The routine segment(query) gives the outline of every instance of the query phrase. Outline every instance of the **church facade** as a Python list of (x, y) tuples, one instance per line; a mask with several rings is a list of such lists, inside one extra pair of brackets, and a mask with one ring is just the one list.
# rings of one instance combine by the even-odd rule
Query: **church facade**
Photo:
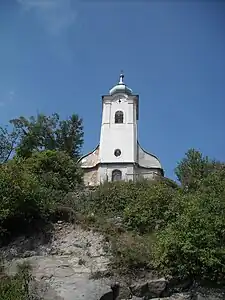
[(80, 158), (79, 162), (84, 172), (84, 184), (90, 186), (95, 186), (106, 181), (116, 181), (123, 180), (127, 181), (131, 180), (133, 181), (142, 178), (154, 179), (160, 176), (164, 176), (164, 171), (158, 158), (154, 155), (142, 149), (138, 141), (137, 132), (137, 127), (139, 116), (139, 96), (133, 94), (132, 90), (124, 83), (124, 75), (121, 73), (119, 83), (110, 90), (108, 95), (102, 96), (102, 119), (100, 137), (100, 141), (97, 147), (91, 152)]

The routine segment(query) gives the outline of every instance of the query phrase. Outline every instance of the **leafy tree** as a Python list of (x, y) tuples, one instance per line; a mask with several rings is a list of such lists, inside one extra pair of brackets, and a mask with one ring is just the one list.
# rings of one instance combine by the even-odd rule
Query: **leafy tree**
[(16, 146), (16, 144), (18, 137), (18, 133), (15, 129), (11, 132), (10, 133), (6, 126), (5, 128), (1, 127), (0, 127), (0, 163), (5, 163), (9, 159), (13, 152)]
[(49, 202), (53, 201), (54, 199), (48, 198), (44, 190), (42, 189), (37, 177), (28, 170), (25, 165), (23, 161), (19, 161), (13, 159), (7, 163), (0, 165), (0, 235), (3, 235), (5, 231), (10, 233), (13, 229), (17, 230), (21, 224), (28, 223), (37, 218), (41, 218), (45, 216), (45, 212)]
[(128, 228), (136, 231), (142, 233), (151, 232), (160, 229), (166, 225), (168, 221), (175, 219), (180, 210), (179, 203), (174, 203), (175, 195), (179, 191), (176, 187), (171, 187), (168, 183), (164, 182), (146, 182), (144, 186), (136, 185), (136, 193), (135, 197), (130, 197), (124, 210), (124, 220)]
[(83, 131), (82, 120), (75, 113), (66, 120), (60, 120), (60, 116), (56, 113), (50, 116), (47, 116), (43, 114), (38, 114), (36, 117), (32, 116), (28, 119), (24, 117), (20, 117), (16, 119), (11, 120), (10, 122), (14, 127), (14, 128), (19, 134), (17, 149), (17, 154), (22, 157), (30, 157), (33, 152), (35, 151), (52, 150), (65, 151), (70, 157), (77, 158), (79, 157), (81, 147), (83, 143)]
[(25, 159), (17, 156), (5, 163), (0, 165), (0, 235), (4, 236), (7, 232), (9, 234), (22, 231), (23, 227), (38, 220), (43, 220), (48, 221), (59, 205), (63, 200), (66, 194), (70, 191), (75, 191), (77, 186), (82, 183), (82, 173), (75, 160), (64, 152), (47, 150), (45, 151), (33, 153), (31, 157)]
[(167, 226), (156, 234), (156, 242), (154, 245), (154, 262), (157, 267), (180, 277), (185, 277), (187, 276), (217, 280), (224, 277), (225, 271), (224, 260), (225, 262), (225, 221), (224, 217), (225, 213), (225, 171), (223, 162), (220, 164), (217, 162), (213, 170), (204, 176), (199, 183), (196, 191), (187, 192), (179, 195), (179, 200), (182, 204), (182, 209), (175, 220), (168, 222)]
[(62, 191), (64, 194), (69, 192), (75, 190), (78, 185), (82, 183), (82, 171), (76, 161), (69, 156), (66, 152), (60, 151), (53, 151), (47, 150), (40, 152), (36, 152), (30, 157), (25, 161), (26, 168), (30, 170), (39, 180), (42, 186), (44, 186), (47, 188), (58, 191)]
[(202, 179), (205, 177), (213, 170), (221, 167), (220, 163), (210, 159), (206, 156), (204, 157), (201, 152), (198, 151), (194, 149), (189, 149), (186, 154), (184, 158), (178, 164), (175, 170), (175, 173), (178, 179), (181, 183), (183, 187), (187, 188), (190, 190), (196, 190), (198, 187)]

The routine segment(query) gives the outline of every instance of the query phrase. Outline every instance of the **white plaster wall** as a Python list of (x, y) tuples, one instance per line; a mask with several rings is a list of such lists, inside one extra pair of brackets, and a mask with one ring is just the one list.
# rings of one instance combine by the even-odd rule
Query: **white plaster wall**
[[(118, 101), (108, 101), (103, 102), (103, 114), (100, 138), (100, 144), (99, 157), (101, 163), (105, 163), (136, 162), (137, 133), (136, 114), (136, 102), (132, 99), (123, 99), (120, 104)], [(122, 111), (124, 114), (124, 124), (115, 124), (115, 115), (116, 111)], [(115, 149), (120, 149), (122, 153), (120, 157), (115, 157), (114, 153)]]
[(142, 167), (135, 167), (131, 164), (124, 164), (126, 165), (118, 164), (103, 164), (105, 165), (100, 165), (94, 168), (88, 169), (84, 169), (84, 181), (85, 185), (94, 186), (98, 185), (101, 183), (103, 183), (108, 180), (108, 181), (112, 181), (112, 172), (117, 169), (121, 171), (122, 173), (122, 180), (127, 181), (132, 180), (138, 180), (142, 178), (144, 178), (154, 180), (157, 176), (161, 176), (161, 174), (159, 170), (140, 168)]
[(103, 182), (102, 183), (107, 180), (110, 181), (112, 181), (112, 172), (117, 169), (121, 171), (122, 173), (122, 180), (127, 180), (127, 174), (133, 174), (134, 170), (134, 169), (133, 165), (129, 165), (113, 164), (106, 164), (99, 167), (99, 182)]
[(160, 163), (158, 159), (154, 156), (149, 153), (145, 152), (138, 144), (138, 164), (146, 168), (162, 168)]
[(137, 178), (136, 176), (137, 180), (139, 178), (151, 179), (155, 179), (155, 177), (161, 176), (161, 172), (159, 170), (155, 169), (147, 169), (139, 167), (136, 170)]

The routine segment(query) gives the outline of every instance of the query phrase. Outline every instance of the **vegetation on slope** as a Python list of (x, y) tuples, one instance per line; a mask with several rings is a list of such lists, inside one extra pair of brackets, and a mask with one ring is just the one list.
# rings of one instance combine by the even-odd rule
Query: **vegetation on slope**
[(180, 184), (165, 179), (154, 182), (149, 181), (106, 183), (100, 186), (93, 192), (79, 203), (68, 196), (70, 192), (83, 193), (82, 173), (77, 163), (83, 140), (82, 121), (76, 114), (65, 121), (60, 121), (58, 115), (49, 116), (39, 115), (28, 120), (22, 117), (11, 121), (12, 129), (11, 133), (7, 128), (0, 129), (0, 235), (2, 239), (6, 237), (22, 231), (26, 224), (31, 224), (38, 220), (51, 221), (60, 207), (83, 214), (86, 224), (93, 226), (101, 230), (112, 243), (113, 259), (112, 264), (119, 272), (132, 272), (142, 268), (153, 269), (182, 278), (186, 277), (197, 278), (208, 278), (212, 280), (223, 280), (225, 273), (225, 173), (225, 168), (224, 164), (203, 156), (200, 152), (193, 149), (189, 150), (178, 164), (175, 171)]
[(24, 263), (17, 266), (17, 273), (13, 276), (9, 277), (9, 276), (5, 274), (3, 266), (0, 271), (0, 294), (1, 300), (16, 300), (14, 299), (21, 300), (39, 300), (39, 298), (35, 290), (35, 288), (33, 284), (32, 286), (33, 280), (31, 273), (31, 268), (29, 264), (25, 263)]
[(177, 176), (180, 180), (180, 184), (172, 184), (166, 180), (155, 182), (143, 181), (134, 183), (130, 182), (108, 183), (98, 188), (87, 203), (87, 211), (95, 212), (95, 218), (98, 222), (107, 224), (102, 220), (117, 216), (121, 217), (126, 232), (114, 233), (111, 224), (105, 225), (106, 229), (114, 242), (113, 248), (115, 256), (114, 266), (124, 271), (130, 271), (142, 267), (155, 268), (165, 273), (182, 278), (188, 277), (215, 280), (223, 280), (225, 273), (225, 217), (225, 167), (223, 163), (217, 162), (205, 157), (199, 152), (192, 149), (186, 153), (185, 157), (178, 165), (176, 169)]

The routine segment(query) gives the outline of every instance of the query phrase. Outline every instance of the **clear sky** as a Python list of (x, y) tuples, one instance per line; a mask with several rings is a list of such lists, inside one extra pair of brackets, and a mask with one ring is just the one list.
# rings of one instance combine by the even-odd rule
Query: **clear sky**
[(34, 115), (38, 112), (49, 114), (58, 112), (63, 119), (75, 112), (83, 118), (85, 137), (83, 153), (91, 151), (99, 142), (101, 115), (101, 96), (108, 93), (109, 89), (118, 81), (120, 70), (124, 70), (126, 84), (134, 90), (140, 97), (139, 142), (147, 150), (157, 155), (164, 167), (166, 176), (174, 178), (173, 169), (188, 149), (193, 147), (214, 158), (225, 160), (225, 1), (180, 1), (122, 0), (118, 1), (74, 0), (0, 0), (0, 123), (5, 124), (13, 117)]

